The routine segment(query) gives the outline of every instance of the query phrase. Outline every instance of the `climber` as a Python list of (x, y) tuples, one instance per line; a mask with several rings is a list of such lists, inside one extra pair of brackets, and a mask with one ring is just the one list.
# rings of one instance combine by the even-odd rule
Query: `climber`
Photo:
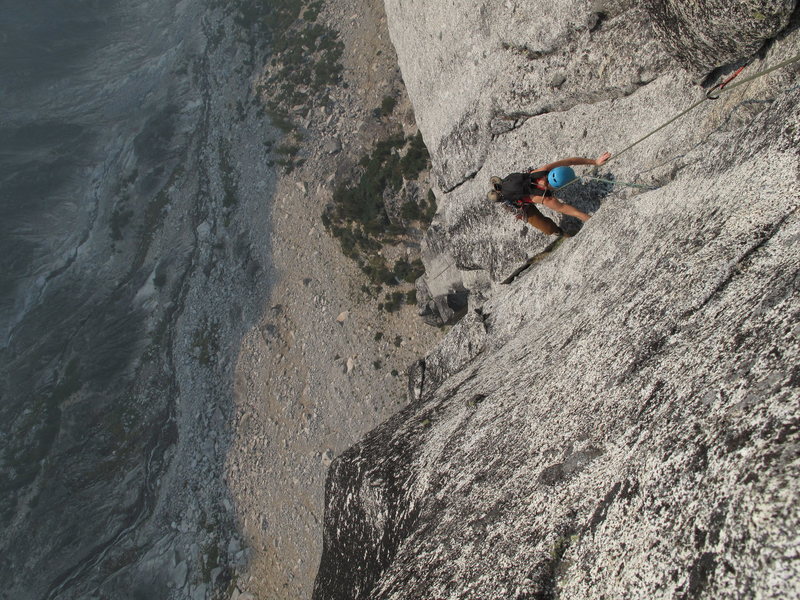
[(489, 180), (493, 189), (486, 195), (490, 201), (503, 203), (504, 208), (515, 214), (516, 218), (523, 220), (548, 235), (556, 234), (563, 235), (562, 229), (537, 209), (535, 204), (542, 204), (551, 209), (566, 215), (573, 216), (584, 222), (588, 220), (590, 216), (574, 207), (557, 199), (553, 194), (553, 190), (557, 190), (577, 177), (571, 167), (581, 165), (601, 166), (611, 158), (611, 153), (605, 152), (596, 159), (573, 157), (554, 162), (523, 173), (513, 173), (504, 178), (493, 177)]

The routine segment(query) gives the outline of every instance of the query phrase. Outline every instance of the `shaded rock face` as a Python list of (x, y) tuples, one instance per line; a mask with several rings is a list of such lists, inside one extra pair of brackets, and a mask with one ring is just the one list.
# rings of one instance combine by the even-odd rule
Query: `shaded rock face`
[[(567, 156), (591, 156), (621, 149), (702, 96), (692, 80), (699, 73), (745, 58), (780, 30), (780, 36), (747, 71), (754, 74), (798, 52), (798, 31), (782, 28), (793, 3), (759, 3), (764, 19), (737, 20), (730, 11), (704, 18), (703, 35), (663, 20), (673, 4), (602, 11), (586, 2), (563, 2), (538, 20), (539, 3), (460, 4), (389, 0), (390, 28), (421, 129), (433, 154), (440, 190), (438, 221), (429, 236), (429, 259), (451, 264), (450, 281), (483, 273), (489, 285), (440, 345), (411, 369), (410, 406), (333, 462), (327, 483), (324, 548), (314, 598), (596, 598), (797, 597), (800, 593), (800, 564), (797, 560), (800, 446), (798, 304), (800, 217), (800, 95), (797, 64), (741, 87), (609, 164), (603, 176), (659, 185), (657, 191), (600, 190), (577, 184), (564, 199), (596, 214), (579, 232), (506, 285), (497, 283), (519, 260), (500, 266), (499, 256), (531, 255), (550, 241), (533, 230), (521, 237), (519, 223), (486, 208), (483, 198), (489, 176)], [(701, 47), (693, 73), (683, 70), (681, 52)], [(710, 40), (726, 36), (741, 40), (714, 56)], [(502, 129), (496, 115), (517, 115), (513, 128)], [(560, 63), (567, 78), (550, 90)], [(657, 36), (641, 25), (654, 17)], [(680, 41), (665, 43), (665, 30)]]
[(648, 0), (644, 3), (653, 18), (654, 30), (665, 48), (687, 68), (701, 73), (723, 64), (733, 62), (750, 56), (760, 49), (766, 41), (786, 28), (797, 5), (796, 0), (755, 0), (732, 3), (721, 0), (706, 0), (702, 2), (680, 2), (673, 0)]

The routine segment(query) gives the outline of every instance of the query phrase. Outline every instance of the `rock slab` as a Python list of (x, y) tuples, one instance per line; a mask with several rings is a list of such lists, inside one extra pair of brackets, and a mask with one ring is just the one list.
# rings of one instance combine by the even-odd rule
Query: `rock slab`
[[(462, 275), (482, 271), (491, 285), (437, 348), (412, 368), (411, 404), (333, 462), (327, 479), (324, 548), (313, 598), (799, 598), (800, 456), (799, 368), (800, 194), (800, 95), (796, 65), (741, 88), (613, 163), (612, 175), (659, 185), (650, 192), (608, 190), (582, 231), (506, 285), (498, 283), (516, 261), (500, 259), (510, 254), (528, 255), (548, 242), (533, 231), (522, 237), (482, 202), (488, 177), (531, 161), (533, 139), (539, 161), (623, 147), (697, 99), (696, 75), (751, 57), (752, 50), (782, 31), (750, 68), (755, 73), (798, 52), (795, 3), (764, 3), (764, 19), (737, 20), (724, 13), (703, 20), (704, 37), (662, 15), (673, 3), (610, 9), (596, 3), (564, 1), (536, 22), (538, 2), (458, 3), (454, 21), (452, 3), (387, 0), (390, 30), (422, 132), (433, 155), (440, 188), (438, 227), (427, 239), (431, 256), (449, 255)], [(742, 28), (741, 44), (713, 50), (715, 36), (734, 34)], [(595, 202), (598, 189), (584, 188), (569, 199), (577, 205)], [(555, 92), (546, 86), (561, 63), (566, 79)], [(704, 47), (687, 72), (683, 49)], [(492, 115), (517, 116), (511, 128), (502, 128)], [(714, 2), (695, 2), (706, 16)]]

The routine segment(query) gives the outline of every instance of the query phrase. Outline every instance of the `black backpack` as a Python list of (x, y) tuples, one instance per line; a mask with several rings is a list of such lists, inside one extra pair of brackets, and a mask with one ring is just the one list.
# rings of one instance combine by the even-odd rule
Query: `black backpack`
[(512, 173), (502, 179), (498, 190), (501, 194), (503, 199), (508, 202), (517, 203), (525, 197), (535, 194), (544, 195), (544, 191), (534, 185), (533, 180), (540, 177), (546, 177), (547, 172), (545, 171), (530, 173)]

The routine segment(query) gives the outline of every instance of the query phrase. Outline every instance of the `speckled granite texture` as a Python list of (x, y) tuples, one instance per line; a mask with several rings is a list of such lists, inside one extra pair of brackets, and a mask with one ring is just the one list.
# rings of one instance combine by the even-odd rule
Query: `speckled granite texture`
[[(760, 3), (751, 20), (701, 1), (704, 35), (683, 23), (674, 2), (641, 7), (564, 0), (545, 13), (545, 2), (454, 3), (387, 0), (390, 29), (421, 129), (434, 157), (440, 189), (440, 212), (428, 238), (428, 263), (453, 264), (446, 276), (453, 286), (473, 284), (469, 309), (436, 350), (412, 368), (411, 404), (332, 463), (327, 483), (324, 551), (314, 598), (528, 598), (800, 598), (800, 485), (800, 399), (799, 206), (800, 91), (797, 65), (737, 89), (604, 167), (603, 175), (660, 186), (654, 192), (574, 186), (567, 198), (595, 215), (579, 232), (505, 286), (499, 283), (515, 266), (553, 241), (484, 204), (488, 176), (563, 157), (618, 150), (703, 96), (697, 77), (745, 58), (767, 43), (746, 72), (755, 73), (799, 51), (794, 2)], [(741, 42), (712, 51), (715, 39), (742, 30)], [(495, 127), (497, 116), (516, 116), (507, 130)], [(687, 72), (684, 57), (698, 57)]]

